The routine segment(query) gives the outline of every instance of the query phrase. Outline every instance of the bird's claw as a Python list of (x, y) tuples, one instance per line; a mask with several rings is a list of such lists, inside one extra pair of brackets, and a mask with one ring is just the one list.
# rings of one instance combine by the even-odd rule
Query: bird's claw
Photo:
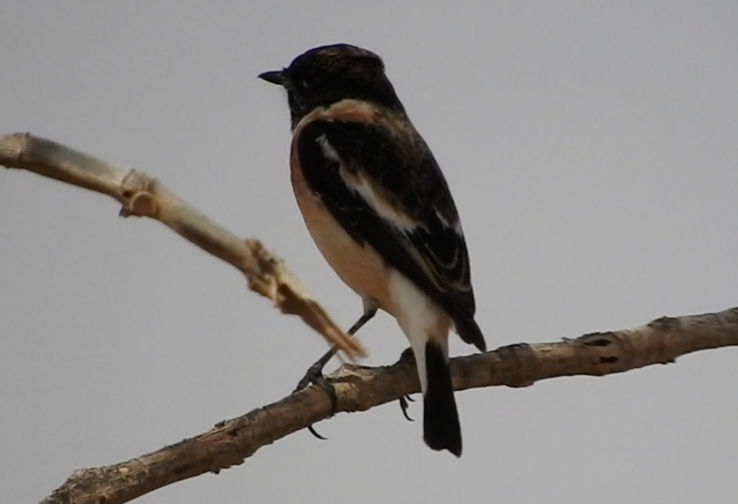
[(409, 347), (402, 351), (397, 363), (406, 364), (415, 364), (416, 361), (414, 353), (411, 347)]
[[(407, 347), (401, 354), (398, 363), (405, 364), (415, 364), (415, 356), (413, 351), (411, 347)], [(402, 396), (399, 400), (401, 409), (404, 417), (409, 421), (414, 421), (414, 419), (409, 416), (408, 412), (409, 406), (409, 402), (414, 402), (414, 399), (408, 395), (409, 396)]]
[(408, 412), (409, 406), (409, 402), (414, 402), (414, 398), (413, 400), (410, 396), (402, 396), (399, 400), (401, 409), (404, 416), (408, 421), (412, 422), (415, 420), (409, 416)]
[(311, 384), (321, 386), (321, 382), (326, 382), (325, 378), (322, 372), (324, 365), (319, 361), (310, 366), (303, 377), (298, 383), (293, 392), (294, 393), (298, 392), (306, 388)]
[(329, 439), (319, 434), (311, 424), (307, 428), (310, 433), (315, 437), (320, 440), (327, 440)]
[[(332, 408), (332, 413), (335, 413), (337, 406), (337, 398), (334, 386), (325, 378), (322, 371), (325, 364), (322, 359), (310, 366), (304, 376), (299, 382), (296, 388), (294, 389), (293, 394), (298, 392), (306, 388), (311, 384), (323, 390), (328, 396), (331, 402)], [(310, 433), (320, 440), (327, 440), (327, 438), (319, 434), (311, 424), (308, 428)]]

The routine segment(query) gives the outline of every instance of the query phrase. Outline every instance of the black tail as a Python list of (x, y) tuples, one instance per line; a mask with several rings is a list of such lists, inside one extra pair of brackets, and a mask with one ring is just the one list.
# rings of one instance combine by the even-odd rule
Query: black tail
[(487, 348), (485, 340), (480, 328), (472, 318), (456, 318), (454, 321), (455, 328), (461, 339), (468, 344), (474, 344), (481, 352), (485, 352)]
[(424, 396), (424, 440), (429, 447), (434, 450), (448, 450), (458, 457), (462, 454), (462, 443), (460, 426), (448, 362), (441, 347), (432, 341), (427, 341), (425, 349), (425, 355), (427, 375), (427, 389)]

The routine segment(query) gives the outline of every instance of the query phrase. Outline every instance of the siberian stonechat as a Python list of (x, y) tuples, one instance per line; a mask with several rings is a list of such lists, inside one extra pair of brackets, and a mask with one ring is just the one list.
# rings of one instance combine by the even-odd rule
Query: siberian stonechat
[(367, 50), (344, 43), (310, 49), (282, 70), (263, 73), (258, 77), (286, 88), (293, 131), (290, 160), (292, 188), (306, 225), (321, 254), (342, 280), (363, 299), (364, 314), (351, 331), (355, 331), (380, 309), (394, 316), (409, 341), (414, 354), (424, 399), (424, 439), (430, 448), (462, 455), (462, 440), (448, 361), (448, 332), (453, 326), (462, 340), (485, 352), (486, 345), (482, 332), (474, 320), (475, 306), (467, 248), (457, 210), (445, 179), (428, 146), (412, 124), (385, 73), (382, 58)]

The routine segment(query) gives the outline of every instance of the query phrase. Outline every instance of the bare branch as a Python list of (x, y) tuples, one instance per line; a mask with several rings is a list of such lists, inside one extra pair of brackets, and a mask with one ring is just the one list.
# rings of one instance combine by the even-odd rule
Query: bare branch
[[(362, 411), (419, 391), (416, 369), (411, 364), (399, 363), (389, 367), (371, 368), (346, 364), (328, 378), (335, 389), (337, 404), (334, 412), (330, 398), (319, 388), (313, 386), (238, 418), (221, 422), (207, 432), (132, 460), (111, 466), (78, 470), (43, 502), (49, 504), (123, 503), (169, 484), (208, 472), (216, 472), (241, 463), (263, 446), (340, 412)], [(10, 168), (20, 168), (111, 196), (123, 204), (121, 216), (148, 216), (160, 221), (193, 243), (237, 268), (245, 274), (251, 289), (272, 300), (282, 312), (298, 315), (331, 343), (337, 343), (349, 355), (358, 356), (364, 353), (356, 341), (347, 337), (308, 294), (282, 262), (273, 256), (256, 240), (242, 241), (186, 204), (156, 181), (142, 172), (118, 168), (56, 143), (24, 134), (0, 136), (0, 163)], [(529, 386), (539, 380), (561, 376), (586, 375), (602, 376), (655, 364), (675, 362), (676, 357), (700, 350), (738, 345), (738, 307), (720, 313), (674, 318), (661, 318), (637, 329), (591, 334), (558, 343), (508, 346), (484, 354), (452, 359), (453, 384), (457, 390), (502, 385), (517, 387)]]
[[(517, 387), (529, 386), (539, 380), (563, 376), (584, 375), (604, 376), (650, 365), (675, 362), (676, 357), (700, 350), (738, 345), (738, 307), (718, 313), (674, 318), (663, 317), (636, 329), (590, 334), (556, 343), (511, 345), (488, 353), (452, 359), (453, 384), (457, 390), (502, 385)], [(216, 472), (241, 463), (262, 447), (333, 414), (331, 401), (319, 387), (311, 387), (240, 417), (217, 424), (210, 431), (132, 460), (111, 466), (78, 470), (41, 504), (116, 504), (123, 503), (169, 484), (208, 472)], [(346, 364), (328, 378), (335, 388), (338, 412), (362, 411), (419, 391), (419, 385), (414, 365), (399, 363), (388, 367), (370, 368)]]
[(332, 345), (336, 345), (351, 358), (364, 356), (365, 352), (356, 339), (345, 334), (333, 321), (316, 301), (312, 299), (302, 285), (281, 260), (269, 253), (258, 240), (252, 239), (244, 241), (218, 225), (183, 201), (157, 181), (141, 171), (119, 168), (55, 142), (26, 134), (0, 135), (0, 164), (10, 168), (21, 168), (54, 179), (111, 196), (122, 204), (121, 216), (147, 217), (158, 220), (197, 246), (237, 268), (246, 276), (250, 289), (271, 300), (283, 313), (297, 315)]

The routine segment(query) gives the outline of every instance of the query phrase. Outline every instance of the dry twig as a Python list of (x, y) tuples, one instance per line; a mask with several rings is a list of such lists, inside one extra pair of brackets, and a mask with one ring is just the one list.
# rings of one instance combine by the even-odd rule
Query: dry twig
[(252, 239), (244, 241), (218, 225), (176, 196), (155, 179), (140, 171), (115, 167), (103, 161), (49, 140), (22, 133), (0, 136), (0, 164), (10, 168), (20, 168), (51, 178), (108, 195), (122, 203), (121, 216), (147, 217), (158, 220), (197, 246), (237, 268), (245, 275), (252, 290), (271, 300), (283, 313), (297, 315), (332, 345), (336, 345), (350, 357), (360, 357), (366, 354), (356, 339), (347, 335), (336, 325), (319, 304), (308, 295), (307, 291), (281, 260), (269, 253), (258, 240)]

